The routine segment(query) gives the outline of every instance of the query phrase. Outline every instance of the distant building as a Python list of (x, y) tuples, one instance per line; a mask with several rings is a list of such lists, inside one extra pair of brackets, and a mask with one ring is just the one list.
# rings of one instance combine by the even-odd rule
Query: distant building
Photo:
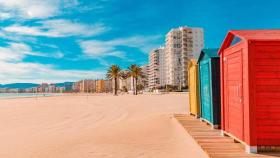
[(56, 93), (56, 85), (54, 84), (50, 84), (48, 87), (48, 91), (46, 92), (51, 93)]
[(73, 83), (71, 82), (65, 82), (64, 84), (65, 92), (72, 92), (73, 90)]
[(182, 87), (187, 87), (188, 80), (187, 71), (187, 65), (189, 60), (193, 58), (197, 58), (200, 52), (204, 46), (204, 35), (203, 30), (202, 28), (180, 27), (175, 29), (170, 30), (166, 36), (165, 55), (165, 84), (173, 86)]
[(31, 88), (32, 93), (37, 93), (38, 91), (38, 87), (35, 87)]
[(38, 87), (37, 88), (37, 92), (40, 93), (47, 93), (49, 91), (49, 87), (48, 83), (43, 83)]
[(65, 87), (56, 87), (56, 91), (54, 92), (58, 93), (62, 93), (65, 92)]
[[(70, 85), (69, 83), (66, 87), (65, 85), (65, 90), (72, 89), (73, 89), (74, 92), (88, 93), (92, 93), (96, 91), (96, 82), (97, 81), (93, 80), (85, 79), (87, 80), (82, 80), (78, 81), (73, 84)], [(71, 88), (72, 87), (74, 88)]]
[(94, 80), (92, 80), (86, 79), (88, 80), (83, 80), (82, 83), (82, 92), (89, 93), (91, 93), (95, 91), (95, 84), (96, 84)]
[(8, 93), (8, 89), (6, 88), (0, 88), (0, 93)]
[[(72, 82), (65, 82), (64, 84), (62, 83), (57, 84), (55, 83), (47, 84), (49, 83), (43, 83), (37, 86), (35, 83), (34, 87), (26, 88), (20, 86), (16, 86), (20, 88), (0, 88), (0, 93), (63, 93), (67, 91), (68, 92), (73, 92), (73, 87), (74, 87)], [(27, 87), (29, 87), (28, 85)]]
[(152, 50), (149, 55), (149, 61), (148, 78), (148, 85), (149, 89), (155, 89), (159, 88), (164, 85), (165, 78), (164, 67), (164, 58), (165, 56), (164, 47), (160, 47), (160, 48)]
[[(127, 76), (127, 78), (126, 79), (120, 78), (118, 80), (118, 89), (122, 90), (123, 91), (127, 91), (131, 90), (131, 77)], [(130, 72), (127, 70), (123, 70), (124, 73), (127, 74)]]
[(113, 84), (112, 80), (104, 80), (104, 92), (109, 93), (113, 91)]
[(91, 80), (90, 85), (90, 92), (95, 93), (96, 91), (96, 84), (95, 80)]
[(28, 88), (24, 89), (24, 92), (27, 93), (35, 93), (35, 91), (33, 91), (33, 88)]
[(96, 91), (97, 93), (101, 93), (105, 92), (105, 81), (103, 80), (97, 80), (96, 83)]
[(141, 67), (142, 71), (143, 75), (142, 73), (143, 77), (141, 78), (140, 79), (140, 83), (143, 87), (145, 89), (149, 88), (148, 87), (148, 83), (149, 79), (148, 81), (149, 73), (149, 64), (148, 64), (146, 65), (145, 65)]
[(110, 80), (92, 80), (86, 79), (88, 80), (83, 80), (73, 83), (72, 88), (74, 92), (87, 93), (105, 93), (112, 92), (113, 88), (112, 81)]
[(78, 81), (74, 83), (73, 86), (73, 91), (76, 92), (83, 92), (82, 85), (82, 81)]

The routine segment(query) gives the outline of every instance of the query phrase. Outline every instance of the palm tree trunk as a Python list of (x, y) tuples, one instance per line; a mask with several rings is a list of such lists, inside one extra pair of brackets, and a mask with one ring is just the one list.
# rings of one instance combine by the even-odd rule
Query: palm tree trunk
[(135, 95), (135, 80), (133, 76), (132, 78), (133, 84), (132, 88), (133, 86), (133, 95)]
[(115, 89), (114, 87), (114, 95), (117, 95), (117, 78), (115, 76), (114, 80), (115, 84), (114, 82)]
[(136, 86), (135, 91), (135, 95), (137, 95), (138, 94), (137, 87), (138, 78), (136, 76), (135, 80), (136, 84), (135, 82), (136, 85), (135, 88)]

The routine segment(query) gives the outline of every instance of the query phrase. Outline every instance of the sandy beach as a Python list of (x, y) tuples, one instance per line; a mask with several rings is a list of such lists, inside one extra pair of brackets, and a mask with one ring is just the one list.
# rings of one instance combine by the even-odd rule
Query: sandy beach
[(65, 96), (34, 98), (4, 99), (0, 99), (0, 157), (11, 158), (189, 158), (202, 158), (207, 156), (196, 143), (176, 121), (172, 116), (173, 113), (187, 113), (187, 103), (188, 101), (187, 94), (168, 94), (164, 95), (138, 95), (140, 96), (126, 95), (115, 96), (107, 95), (81, 96)]

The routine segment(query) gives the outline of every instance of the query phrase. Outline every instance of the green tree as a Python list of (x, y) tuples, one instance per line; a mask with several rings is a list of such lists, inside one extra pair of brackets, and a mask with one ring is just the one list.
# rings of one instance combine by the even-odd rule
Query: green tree
[(113, 80), (114, 80), (114, 88), (115, 86), (114, 91), (114, 95), (117, 95), (118, 88), (116, 87), (118, 87), (117, 82), (117, 78), (118, 80), (121, 71), (120, 67), (117, 65), (113, 65), (108, 69), (107, 74), (107, 78)]
[(138, 84), (138, 79), (141, 77), (143, 77), (142, 68), (134, 64), (132, 64), (128, 69), (130, 73), (131, 78), (132, 76), (133, 82), (133, 90), (134, 88), (133, 94), (136, 95), (138, 94), (137, 86)]

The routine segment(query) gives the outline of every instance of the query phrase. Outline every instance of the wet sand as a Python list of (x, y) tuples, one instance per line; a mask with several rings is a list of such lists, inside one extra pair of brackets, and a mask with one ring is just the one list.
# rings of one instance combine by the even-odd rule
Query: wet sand
[(107, 95), (81, 96), (65, 96), (34, 98), (4, 99), (0, 99), (0, 157), (11, 158), (189, 158), (203, 158), (207, 156), (196, 143), (176, 121), (172, 116), (173, 113), (187, 113), (187, 103), (188, 101), (187, 94), (170, 94), (166, 95), (138, 95), (140, 96), (126, 95), (115, 96)]

